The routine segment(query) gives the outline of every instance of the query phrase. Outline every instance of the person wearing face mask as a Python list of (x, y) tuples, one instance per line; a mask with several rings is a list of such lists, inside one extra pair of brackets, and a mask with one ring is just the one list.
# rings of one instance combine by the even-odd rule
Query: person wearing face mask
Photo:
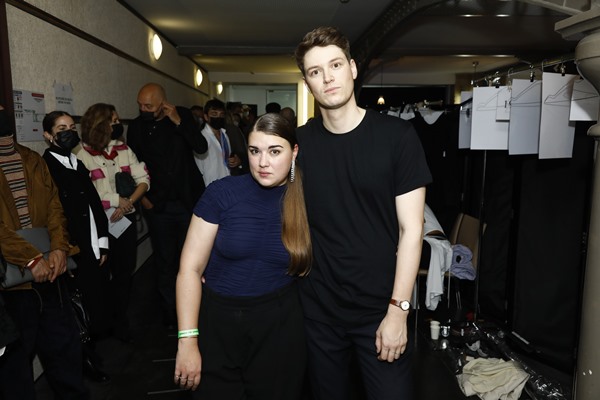
[(232, 153), (231, 143), (225, 129), (225, 107), (224, 103), (217, 99), (212, 99), (207, 102), (204, 107), (205, 112), (204, 117), (206, 124), (202, 130), (202, 134), (208, 143), (208, 151), (202, 154), (195, 154), (195, 160), (197, 165), (203, 176), (205, 185), (207, 186), (214, 181), (230, 175), (230, 167), (232, 168), (241, 165), (240, 157)]
[(148, 83), (140, 89), (137, 99), (140, 115), (129, 124), (127, 132), (127, 142), (141, 161), (145, 162), (152, 177), (152, 187), (142, 199), (141, 203), (149, 228), (153, 251), (153, 258), (157, 274), (157, 286), (162, 302), (163, 322), (167, 328), (176, 328), (175, 301), (175, 283), (178, 267), (178, 261), (195, 203), (205, 189), (203, 178), (194, 161), (194, 153), (201, 154), (207, 151), (208, 145), (189, 109), (168, 103), (164, 88), (155, 83)]
[[(65, 276), (67, 256), (76, 254), (77, 249), (70, 245), (67, 224), (57, 189), (46, 164), (39, 154), (15, 142), (12, 125), (6, 112), (0, 107), (0, 249), (6, 261), (30, 270), (35, 281), (1, 291), (6, 309), (20, 331), (20, 338), (7, 346), (0, 360), (0, 398), (7, 400), (35, 399), (32, 359), (37, 352), (44, 369), (44, 374), (57, 399), (86, 399), (90, 397), (83, 381), (81, 340), (73, 311), (68, 301), (70, 295)], [(37, 249), (15, 232), (21, 228), (47, 227), (51, 241), (51, 250), (47, 258)]]
[(42, 123), (44, 131), (43, 135), (49, 145), (43, 156), (54, 181), (58, 188), (60, 198), (67, 221), (71, 244), (79, 247), (80, 251), (74, 258), (78, 266), (74, 273), (74, 279), (69, 281), (71, 289), (77, 289), (82, 294), (84, 306), (89, 318), (89, 332), (92, 340), (83, 343), (84, 358), (83, 363), (85, 376), (95, 381), (104, 382), (109, 380), (109, 376), (100, 369), (100, 356), (94, 351), (94, 339), (105, 335), (112, 327), (112, 318), (106, 305), (109, 301), (109, 269), (105, 266), (109, 245), (107, 219), (99, 196), (90, 178), (89, 170), (76, 157), (72, 152), (80, 141), (73, 118), (65, 111), (52, 111), (45, 116)]
[[(118, 237), (109, 235), (111, 253), (108, 262), (112, 278), (111, 284), (114, 303), (114, 316), (115, 320), (114, 335), (123, 341), (128, 342), (132, 340), (127, 312), (132, 274), (136, 265), (137, 241), (137, 229), (133, 213), (135, 209), (134, 205), (142, 198), (150, 186), (150, 179), (144, 163), (138, 160), (135, 154), (128, 146), (118, 139), (123, 135), (123, 127), (113, 105), (98, 103), (89, 107), (81, 119), (82, 137), (83, 143), (76, 157), (89, 169), (91, 179), (100, 197), (104, 210), (107, 210), (111, 222), (116, 222), (124, 218), (130, 219), (131, 223)], [(115, 177), (116, 172), (129, 173), (135, 182), (135, 191), (126, 198), (117, 192)]]

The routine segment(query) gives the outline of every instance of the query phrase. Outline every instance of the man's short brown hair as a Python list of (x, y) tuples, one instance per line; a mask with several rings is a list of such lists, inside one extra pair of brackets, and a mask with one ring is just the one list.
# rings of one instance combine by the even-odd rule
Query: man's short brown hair
[(324, 47), (332, 45), (339, 47), (344, 53), (349, 62), (351, 60), (350, 49), (350, 43), (346, 36), (336, 28), (332, 27), (319, 27), (306, 34), (295, 50), (295, 58), (297, 64), (304, 77), (305, 73), (304, 58), (308, 51), (315, 47)]

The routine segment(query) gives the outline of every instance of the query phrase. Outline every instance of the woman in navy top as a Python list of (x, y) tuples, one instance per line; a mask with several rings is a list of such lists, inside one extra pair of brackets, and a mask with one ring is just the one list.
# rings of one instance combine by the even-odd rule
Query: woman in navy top
[(312, 252), (300, 174), (295, 164), (298, 148), (293, 128), (280, 114), (266, 114), (258, 119), (248, 139), (248, 151), (251, 174), (227, 177), (210, 184), (196, 205), (182, 253), (177, 281), (177, 310), (179, 330), (179, 340), (174, 382), (184, 388), (195, 390), (198, 399), (296, 399), (301, 397), (306, 359), (302, 315), (294, 279), (309, 272)]

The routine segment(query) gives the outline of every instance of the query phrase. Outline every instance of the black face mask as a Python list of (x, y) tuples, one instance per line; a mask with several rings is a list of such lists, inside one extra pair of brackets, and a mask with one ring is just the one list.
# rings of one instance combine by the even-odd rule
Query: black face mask
[(154, 116), (154, 112), (148, 111), (140, 111), (140, 116), (143, 121), (152, 121), (155, 119)]
[(9, 116), (6, 110), (0, 110), (0, 137), (11, 136), (13, 132), (12, 127), (10, 123)]
[(225, 124), (225, 118), (210, 117), (209, 121), (209, 125), (214, 129), (220, 130), (220, 129), (224, 128)]
[(115, 140), (120, 138), (123, 134), (124, 130), (123, 125), (120, 123), (112, 125), (112, 128), (111, 139)]
[(80, 140), (77, 131), (73, 130), (67, 130), (63, 131), (58, 131), (55, 141), (56, 145), (63, 149), (67, 150), (71, 150), (79, 144)]

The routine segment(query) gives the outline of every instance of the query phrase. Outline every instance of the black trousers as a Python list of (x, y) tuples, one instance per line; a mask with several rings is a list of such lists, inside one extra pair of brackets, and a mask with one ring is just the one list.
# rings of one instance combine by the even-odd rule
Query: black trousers
[(355, 355), (366, 396), (370, 400), (413, 400), (412, 375), (412, 344), (410, 339), (405, 353), (397, 360), (391, 363), (378, 360), (375, 345), (375, 334), (380, 322), (352, 328), (344, 328), (330, 325), (310, 319), (305, 319), (306, 336), (308, 351), (308, 374), (314, 400), (346, 400), (354, 398), (350, 391), (352, 387), (356, 387), (351, 380), (354, 375), (350, 369), (352, 359)]
[(20, 332), (20, 338), (7, 346), (6, 352), (0, 359), (0, 400), (31, 400), (35, 398), (32, 363), (34, 356), (38, 355), (43, 366), (45, 375), (57, 399), (89, 399), (89, 394), (83, 381), (81, 344), (78, 330), (66, 287), (62, 279), (70, 279), (62, 276), (54, 283), (33, 284), (34, 290), (20, 290), (6, 291), (2, 293), (8, 312), (15, 322)]
[(174, 323), (176, 313), (175, 308), (175, 287), (181, 253), (192, 215), (180, 201), (167, 201), (163, 209), (158, 212), (152, 209), (143, 211), (148, 223), (153, 249), (153, 256), (157, 274), (157, 287), (162, 300), (163, 316), (166, 323)]
[(137, 260), (137, 228), (134, 214), (124, 216), (133, 222), (117, 239), (109, 234), (109, 241), (110, 251), (108, 260), (108, 264), (110, 268), (111, 278), (110, 284), (113, 308), (114, 327), (114, 331), (117, 337), (126, 338), (130, 337), (130, 326), (128, 313), (132, 280), (132, 274), (135, 269)]
[(301, 398), (303, 388), (306, 363), (306, 351), (303, 327), (303, 319), (298, 297), (296, 283), (274, 293), (254, 298), (229, 298), (217, 295), (204, 286), (199, 324), (199, 345), (202, 358), (201, 382), (193, 398), (205, 400), (237, 400), (241, 399), (270, 400), (292, 400)]

